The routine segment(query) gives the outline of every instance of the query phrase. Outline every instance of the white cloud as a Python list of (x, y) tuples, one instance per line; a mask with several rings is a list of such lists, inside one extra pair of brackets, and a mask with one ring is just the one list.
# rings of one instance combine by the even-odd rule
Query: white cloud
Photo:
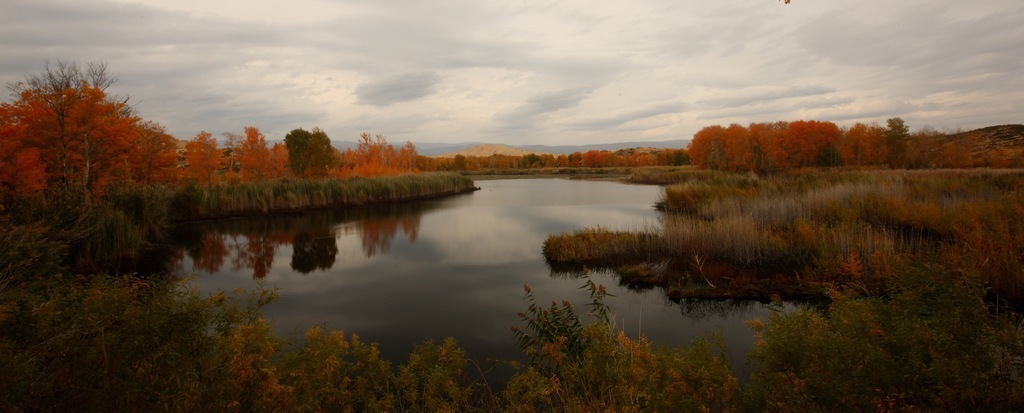
[(1004, 0), (936, 5), (923, 0), (894, 3), (880, 0), (820, 2), (677, 1), (660, 0), (638, 3), (575, 0), (519, 3), (459, 0), (418, 1), (228, 0), (122, 0), (9, 0), (0, 18), (0, 82), (11, 82), (42, 70), (45, 60), (104, 61), (120, 80), (113, 91), (133, 96), (143, 117), (163, 123), (178, 137), (187, 138), (204, 129), (215, 134), (253, 125), (275, 138), (297, 127), (322, 126), (334, 139), (351, 139), (361, 131), (435, 142), (471, 141), (576, 144), (629, 140), (687, 138), (710, 122), (748, 122), (813, 117), (841, 122), (878, 121), (901, 115), (912, 127), (965, 128), (1021, 122), (1018, 108), (1024, 105), (1024, 87), (1019, 56), (1024, 55), (1024, 2)]
[(396, 103), (419, 99), (434, 93), (434, 87), (441, 79), (436, 73), (427, 72), (423, 73), (412, 73), (362, 84), (355, 90), (359, 103), (377, 106), (386, 106)]

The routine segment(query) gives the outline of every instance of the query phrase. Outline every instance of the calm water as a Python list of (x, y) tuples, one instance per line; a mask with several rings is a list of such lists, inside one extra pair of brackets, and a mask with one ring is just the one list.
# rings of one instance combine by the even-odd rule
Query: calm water
[[(468, 195), (413, 204), (319, 212), (284, 217), (232, 220), (191, 226), (182, 236), (184, 255), (177, 272), (198, 275), (196, 282), (203, 292), (253, 287), (258, 281), (278, 289), (279, 299), (263, 310), (281, 335), (300, 334), (314, 324), (358, 334), (365, 342), (378, 342), (384, 356), (401, 361), (417, 342), (454, 337), (473, 359), (520, 359), (509, 329), (519, 323), (516, 313), (525, 309), (523, 285), (529, 283), (540, 303), (567, 298), (585, 313), (588, 293), (579, 289), (584, 280), (550, 270), (540, 250), (547, 235), (599, 225), (611, 229), (633, 229), (658, 226), (658, 213), (651, 207), (660, 194), (660, 187), (559, 179), (477, 181), (482, 190)], [(738, 373), (744, 371), (744, 356), (754, 339), (744, 320), (767, 317), (767, 310), (759, 303), (700, 301), (673, 304), (660, 290), (632, 291), (619, 285), (613, 273), (593, 271), (590, 278), (607, 286), (614, 297), (607, 298), (619, 326), (632, 336), (642, 334), (656, 344), (683, 343), (712, 330), (722, 334)]]

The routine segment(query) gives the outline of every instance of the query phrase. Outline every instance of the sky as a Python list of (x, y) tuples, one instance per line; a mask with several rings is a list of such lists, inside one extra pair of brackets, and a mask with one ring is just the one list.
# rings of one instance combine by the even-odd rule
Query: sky
[(1024, 0), (794, 0), (788, 5), (779, 0), (492, 1), (481, 0), (0, 0), (0, 83), (7, 84), (43, 71), (47, 62), (103, 62), (118, 81), (109, 91), (130, 97), (139, 116), (162, 124), (179, 139), (190, 139), (203, 130), (218, 135), (256, 125), (271, 139), (281, 139), (291, 129), (321, 127), (333, 140), (355, 140), (362, 132), (385, 135), (390, 142), (471, 142), (564, 145), (689, 139), (703, 126), (799, 119), (833, 121), (842, 126), (902, 117), (912, 129), (964, 130), (1024, 121)]

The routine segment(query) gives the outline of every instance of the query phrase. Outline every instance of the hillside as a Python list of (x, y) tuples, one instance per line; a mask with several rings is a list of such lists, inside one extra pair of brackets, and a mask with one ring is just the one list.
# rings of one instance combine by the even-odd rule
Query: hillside
[[(590, 150), (604, 150), (613, 151), (638, 147), (663, 148), (686, 148), (690, 140), (671, 140), (669, 141), (649, 141), (621, 142), (601, 144), (577, 145), (493, 145), (524, 150), (526, 154), (530, 153), (541, 154), (567, 155), (577, 152), (586, 152)], [(442, 143), (434, 142), (413, 142), (419, 154), (427, 156), (441, 156), (455, 153), (488, 144), (481, 142)], [(340, 151), (356, 148), (358, 144), (353, 141), (333, 140), (332, 145)]]
[(544, 155), (549, 153), (529, 151), (504, 145), (488, 144), (481, 144), (470, 148), (454, 152), (450, 152), (438, 155), (435, 157), (446, 158), (454, 157), (458, 155), (466, 156), (485, 157), (493, 155), (524, 156), (529, 154)]
[(567, 155), (576, 152), (586, 152), (590, 150), (596, 150), (600, 151), (605, 150), (610, 151), (627, 150), (633, 148), (676, 149), (686, 148), (690, 142), (689, 138), (680, 140), (619, 142), (602, 144), (574, 145), (528, 145), (516, 146), (519, 148), (537, 153), (542, 152)]
[(976, 152), (1014, 148), (1024, 148), (1024, 125), (1020, 124), (1010, 124), (985, 127), (965, 132), (950, 134), (949, 138), (957, 140), (966, 139), (971, 143), (971, 151)]

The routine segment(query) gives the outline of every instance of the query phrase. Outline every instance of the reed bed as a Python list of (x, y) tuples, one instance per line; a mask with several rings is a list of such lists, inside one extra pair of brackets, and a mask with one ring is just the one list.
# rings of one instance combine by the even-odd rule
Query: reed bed
[[(1024, 305), (1024, 175), (1024, 171), (805, 171), (760, 177), (749, 174), (697, 171), (662, 177), (679, 182), (666, 187), (658, 206), (668, 212), (659, 231), (643, 234), (648, 243), (633, 254), (616, 244), (630, 238), (630, 233), (603, 233), (599, 238), (587, 230), (551, 237), (544, 251), (549, 260), (563, 264), (571, 262), (618, 267), (628, 263), (670, 261), (678, 274), (674, 282), (702, 279), (709, 285), (760, 283), (765, 284), (796, 283), (818, 289), (833, 283), (847, 284), (873, 291), (885, 291), (897, 274), (916, 264), (939, 264), (951, 272), (980, 277), (994, 295)], [(590, 245), (604, 242), (614, 244), (606, 247)]]
[(611, 231), (601, 227), (578, 230), (573, 233), (550, 236), (544, 243), (542, 249), (549, 262), (557, 264), (562, 263), (598, 264), (623, 263), (635, 261), (638, 257), (645, 258), (653, 258), (667, 253), (666, 244), (661, 234), (647, 231)]
[(10, 210), (0, 225), (6, 234), (0, 241), (8, 241), (10, 254), (0, 257), (0, 284), (4, 283), (5, 274), (20, 272), (13, 263), (29, 263), (28, 268), (68, 268), (82, 273), (156, 271), (140, 254), (160, 252), (160, 246), (169, 235), (169, 230), (175, 223), (240, 216), (267, 215), (284, 212), (368, 204), (397, 202), (462, 193), (476, 189), (471, 178), (455, 175), (432, 174), (412, 176), (313, 181), (290, 181), (217, 185), (203, 188), (192, 186), (175, 189), (156, 185), (120, 184), (111, 186), (99, 198), (55, 199)]
[(183, 221), (254, 215), (265, 215), (271, 213), (414, 200), (468, 192), (476, 189), (471, 178), (452, 174), (432, 174), (369, 178), (355, 178), (344, 180), (287, 181), (216, 185), (202, 188), (190, 187), (180, 191), (175, 197), (174, 205), (179, 219)]

